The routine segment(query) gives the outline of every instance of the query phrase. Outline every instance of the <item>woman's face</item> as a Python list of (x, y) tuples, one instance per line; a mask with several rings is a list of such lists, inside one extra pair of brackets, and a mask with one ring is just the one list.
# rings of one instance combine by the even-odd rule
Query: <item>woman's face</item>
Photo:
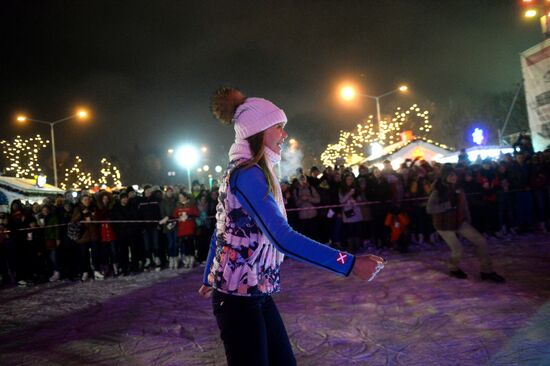
[(345, 182), (346, 186), (351, 187), (353, 185), (354, 181), (354, 180), (353, 176), (350, 175), (346, 177)]
[(281, 154), (281, 146), (288, 135), (284, 128), (285, 123), (279, 123), (267, 129), (264, 133), (264, 137), (263, 141), (265, 146), (269, 147), (271, 150), (277, 154)]
[(85, 196), (81, 198), (81, 202), (84, 206), (88, 207), (90, 204), (90, 198), (89, 196)]
[(457, 176), (456, 173), (453, 172), (449, 174), (446, 179), (447, 183), (452, 184), (456, 184), (457, 180)]

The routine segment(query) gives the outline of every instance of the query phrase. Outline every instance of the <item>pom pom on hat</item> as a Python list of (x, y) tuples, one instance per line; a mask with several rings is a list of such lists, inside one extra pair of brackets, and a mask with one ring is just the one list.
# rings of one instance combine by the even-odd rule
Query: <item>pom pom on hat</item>
[(215, 118), (228, 125), (233, 121), (233, 117), (238, 106), (245, 102), (246, 98), (242, 92), (237, 89), (229, 87), (223, 87), (215, 91), (211, 101), (211, 110)]

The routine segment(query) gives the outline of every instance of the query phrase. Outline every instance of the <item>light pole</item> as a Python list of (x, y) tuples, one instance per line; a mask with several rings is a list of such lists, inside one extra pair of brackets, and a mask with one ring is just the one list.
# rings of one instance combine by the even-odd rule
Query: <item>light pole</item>
[(187, 173), (188, 187), (190, 193), (191, 191), (191, 184), (190, 171), (192, 167), (198, 163), (199, 159), (199, 154), (196, 148), (189, 146), (184, 146), (175, 151), (175, 158), (178, 163), (186, 169)]
[(375, 96), (359, 93), (356, 92), (355, 88), (348, 86), (342, 88), (340, 93), (342, 98), (347, 101), (351, 101), (357, 96), (359, 96), (367, 98), (374, 99), (376, 103), (377, 117), (378, 126), (380, 127), (381, 120), (380, 101), (381, 98), (385, 97), (397, 92), (405, 92), (409, 89), (407, 85), (402, 85), (395, 89), (377, 96)]
[(46, 124), (50, 126), (51, 138), (52, 154), (53, 166), (54, 180), (54, 184), (57, 188), (58, 184), (58, 180), (56, 158), (54, 126), (57, 124), (74, 118), (84, 119), (88, 117), (88, 113), (83, 110), (79, 110), (76, 114), (54, 121), (47, 121), (30, 118), (21, 115), (17, 117), (17, 121), (22, 122), (28, 121)]

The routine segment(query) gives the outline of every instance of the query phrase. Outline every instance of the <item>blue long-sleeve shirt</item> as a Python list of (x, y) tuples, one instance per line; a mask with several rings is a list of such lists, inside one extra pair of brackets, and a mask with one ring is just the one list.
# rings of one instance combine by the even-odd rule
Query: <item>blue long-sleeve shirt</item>
[(326, 270), (345, 276), (349, 275), (356, 259), (352, 254), (339, 251), (317, 242), (297, 232), (289, 226), (284, 215), (282, 214), (272, 193), (267, 194), (268, 184), (263, 171), (258, 167), (234, 169), (231, 165), (220, 186), (220, 200), (218, 204), (216, 231), (213, 236), (204, 276), (204, 284), (211, 286), (220, 291), (245, 296), (267, 294), (279, 291), (279, 272), (283, 254)]

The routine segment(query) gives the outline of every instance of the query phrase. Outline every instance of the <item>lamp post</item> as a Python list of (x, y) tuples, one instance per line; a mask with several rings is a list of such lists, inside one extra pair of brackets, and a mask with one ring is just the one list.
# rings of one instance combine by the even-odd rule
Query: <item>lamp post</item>
[(380, 127), (381, 120), (380, 99), (390, 95), (397, 92), (405, 92), (409, 89), (407, 85), (402, 85), (397, 88), (377, 96), (375, 96), (359, 93), (356, 92), (355, 88), (348, 86), (342, 88), (340, 93), (342, 98), (347, 101), (351, 101), (357, 96), (359, 96), (367, 98), (374, 99), (376, 103), (377, 117), (377, 122)]
[(186, 169), (187, 173), (188, 187), (190, 193), (191, 191), (191, 184), (190, 171), (192, 167), (198, 163), (199, 159), (199, 154), (196, 148), (189, 146), (184, 146), (175, 151), (175, 158), (178, 163)]
[(54, 184), (57, 188), (58, 184), (57, 166), (56, 159), (55, 139), (54, 130), (54, 126), (57, 124), (74, 118), (85, 119), (88, 117), (88, 113), (84, 110), (79, 110), (76, 114), (54, 121), (45, 121), (27, 117), (22, 115), (17, 117), (17, 121), (22, 122), (30, 121), (49, 125), (50, 127), (51, 138), (52, 154), (53, 166), (54, 180)]

